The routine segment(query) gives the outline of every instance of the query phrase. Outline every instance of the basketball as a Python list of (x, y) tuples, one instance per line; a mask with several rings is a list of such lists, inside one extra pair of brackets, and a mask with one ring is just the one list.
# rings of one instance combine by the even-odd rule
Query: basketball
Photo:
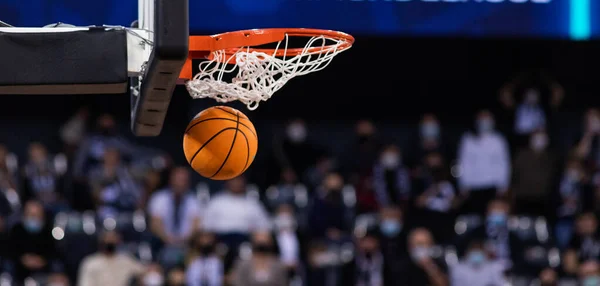
[(215, 180), (226, 180), (234, 178), (243, 173), (252, 163), (257, 152), (258, 138), (254, 126), (247, 116), (236, 109), (224, 106), (215, 106), (207, 109), (197, 114), (187, 127), (183, 139), (183, 149), (188, 162), (194, 170), (204, 177)]

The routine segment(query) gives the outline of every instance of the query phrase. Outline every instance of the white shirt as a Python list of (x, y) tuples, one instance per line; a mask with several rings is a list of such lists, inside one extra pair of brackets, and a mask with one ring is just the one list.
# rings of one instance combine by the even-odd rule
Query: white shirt
[(291, 231), (281, 231), (276, 234), (277, 243), (279, 246), (280, 254), (280, 258), (281, 262), (287, 266), (292, 266), (297, 265), (299, 258), (299, 243), (295, 233)]
[(462, 139), (459, 146), (458, 163), (460, 167), (460, 174), (458, 178), (458, 182), (461, 189), (496, 188), (504, 190), (508, 187), (510, 180), (510, 157), (508, 147), (505, 139), (500, 133), (492, 132), (487, 134), (477, 135), (470, 133), (465, 134)]
[(117, 254), (113, 257), (109, 257), (103, 254), (94, 254), (85, 258), (82, 263), (79, 272), (79, 280), (77, 284), (79, 286), (104, 286), (108, 285), (115, 286), (125, 286), (130, 285), (130, 280), (136, 276), (141, 274), (144, 270), (143, 266), (137, 261), (128, 255), (122, 254)]
[(193, 224), (195, 220), (200, 218), (199, 202), (191, 195), (185, 195), (183, 199), (179, 210), (180, 214), (179, 216), (180, 220), (178, 229), (174, 229), (174, 221), (176, 218), (174, 215), (175, 204), (173, 194), (170, 190), (161, 190), (152, 195), (149, 204), (148, 211), (151, 216), (160, 218), (162, 220), (166, 233), (170, 235), (182, 238), (189, 237), (194, 228)]
[(198, 257), (190, 264), (186, 271), (186, 285), (191, 286), (221, 286), (223, 281), (223, 265), (220, 259), (216, 257), (203, 257), (205, 258)]
[(208, 203), (207, 208), (203, 216), (203, 228), (207, 230), (220, 234), (233, 233), (242, 233), (246, 234), (258, 230), (269, 230), (271, 227), (271, 223), (265, 210), (258, 200), (244, 195), (234, 195), (227, 192), (223, 192), (217, 196)]
[(503, 274), (505, 268), (502, 263), (494, 262), (486, 262), (477, 267), (464, 262), (454, 265), (450, 270), (450, 286), (501, 286), (505, 285), (506, 281)]

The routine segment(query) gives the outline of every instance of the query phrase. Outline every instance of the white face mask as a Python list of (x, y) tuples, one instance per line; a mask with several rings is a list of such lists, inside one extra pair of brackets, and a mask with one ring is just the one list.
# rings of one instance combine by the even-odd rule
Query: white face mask
[(304, 125), (299, 123), (294, 123), (290, 125), (289, 125), (287, 129), (287, 135), (290, 140), (295, 143), (300, 143), (304, 141), (306, 139), (307, 135), (307, 131)]
[(296, 222), (293, 216), (288, 214), (282, 214), (280, 215), (279, 215), (275, 218), (274, 223), (277, 229), (280, 230), (294, 230), (296, 227)]
[(163, 276), (159, 273), (155, 272), (151, 272), (151, 273), (146, 274), (143, 279), (143, 285), (146, 286), (162, 286), (164, 282), (164, 280)]
[(389, 169), (393, 169), (399, 166), (400, 162), (400, 156), (394, 152), (387, 152), (381, 155), (381, 163), (384, 168)]
[(494, 127), (494, 122), (492, 119), (488, 118), (482, 118), (477, 121), (477, 128), (479, 132), (483, 133), (487, 133), (493, 131)]

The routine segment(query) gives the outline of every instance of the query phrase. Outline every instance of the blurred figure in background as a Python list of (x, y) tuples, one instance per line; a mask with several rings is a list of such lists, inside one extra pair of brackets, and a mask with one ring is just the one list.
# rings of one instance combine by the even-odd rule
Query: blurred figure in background
[(379, 213), (379, 226), (381, 235), (380, 242), (381, 247), (385, 260), (391, 263), (396, 263), (406, 258), (406, 240), (407, 232), (404, 221), (402, 209), (396, 206), (388, 206), (382, 208)]
[(158, 264), (151, 264), (146, 267), (146, 271), (141, 278), (141, 281), (140, 286), (161, 286), (165, 284), (165, 279), (162, 267)]
[(344, 184), (342, 176), (337, 173), (330, 173), (325, 179), (321, 187), (318, 191), (317, 196), (311, 208), (309, 216), (309, 230), (314, 238), (325, 238), (333, 242), (339, 241), (348, 234), (349, 227), (346, 221), (346, 207), (344, 203), (342, 191)]
[(89, 173), (89, 182), (94, 200), (96, 203), (96, 208), (102, 218), (107, 215), (115, 215), (124, 212), (132, 212), (138, 207), (141, 196), (139, 186), (130, 173), (127, 167), (122, 163), (120, 154), (118, 150), (114, 148), (106, 148), (100, 165), (91, 169)]
[(379, 139), (377, 137), (377, 131), (373, 122), (369, 120), (360, 120), (356, 123), (355, 130), (355, 141), (350, 143), (350, 149), (345, 152), (342, 162), (343, 172), (344, 177), (348, 178), (351, 183), (355, 184), (361, 176), (369, 175), (372, 171), (372, 167), (375, 163), (379, 154), (381, 146)]
[(192, 259), (186, 271), (186, 285), (191, 286), (220, 286), (223, 284), (224, 274), (224, 270), (223, 263), (216, 252), (216, 240), (213, 234), (205, 232), (198, 232), (192, 240), (191, 246), (197, 255)]
[(488, 110), (482, 110), (477, 114), (476, 123), (476, 133), (466, 133), (462, 138), (459, 146), (458, 159), (458, 164), (460, 168), (460, 172), (458, 178), (458, 182), (461, 194), (466, 200), (462, 210), (466, 213), (484, 214), (487, 203), (497, 196), (504, 195), (506, 192), (510, 182), (510, 156), (506, 140), (503, 135), (494, 130), (494, 117)]
[(515, 125), (514, 127), (516, 134), (520, 135), (526, 138), (528, 138), (537, 131), (546, 127), (546, 115), (540, 102), (540, 91), (535, 88), (527, 88), (525, 91), (522, 103), (517, 106), (515, 116)]
[(167, 245), (180, 247), (184, 245), (198, 228), (200, 224), (200, 212), (198, 202), (191, 193), (190, 186), (190, 177), (189, 170), (185, 167), (176, 167), (171, 172), (168, 187), (152, 195), (149, 203), (148, 212), (150, 216), (150, 226), (153, 234), (163, 243)]
[(10, 241), (8, 250), (12, 252), (15, 265), (16, 280), (20, 283), (27, 277), (48, 273), (51, 268), (52, 264), (57, 257), (55, 241), (52, 235), (52, 230), (51, 226), (46, 219), (43, 207), (41, 203), (37, 201), (28, 201), (24, 206), (24, 211), (22, 221), (14, 225), (10, 233)]
[(141, 276), (144, 272), (144, 267), (130, 255), (118, 252), (121, 240), (119, 234), (111, 231), (107, 231), (100, 236), (100, 243), (99, 252), (85, 258), (81, 264), (78, 277), (79, 279), (77, 286), (104, 286), (108, 285), (121, 286), (129, 285), (130, 281), (134, 278)]
[(558, 286), (558, 284), (559, 278), (557, 273), (551, 268), (546, 268), (540, 272), (538, 279), (539, 281), (539, 285), (542, 286)]
[(563, 264), (565, 273), (576, 274), (580, 263), (589, 260), (596, 260), (600, 259), (600, 237), (598, 231), (598, 220), (594, 213), (587, 212), (580, 215), (577, 219), (575, 233), (570, 242), (563, 256)]
[(599, 263), (595, 260), (588, 260), (581, 265), (578, 270), (578, 275), (581, 286), (595, 286), (600, 285), (600, 267)]
[(429, 153), (425, 158), (425, 164), (427, 168), (421, 171), (420, 177), (414, 189), (414, 213), (410, 214), (414, 219), (414, 223), (424, 227), (432, 232), (436, 241), (443, 244), (449, 241), (452, 237), (454, 233), (453, 225), (454, 219), (453, 203), (456, 196), (456, 192), (454, 186), (450, 181), (449, 176), (449, 172), (445, 164), (444, 160), (439, 153)]
[(506, 285), (507, 282), (504, 276), (504, 272), (505, 268), (503, 264), (497, 262), (489, 259), (488, 255), (484, 249), (484, 245), (482, 241), (472, 241), (469, 245), (463, 258), (460, 262), (452, 267), (450, 273), (450, 286), (461, 286), (466, 285), (473, 286)]
[(549, 147), (549, 138), (546, 132), (541, 130), (536, 132), (529, 132), (531, 135), (528, 148), (519, 151), (514, 161), (512, 176), (512, 193), (515, 207), (514, 212), (518, 214), (522, 214), (540, 216), (549, 215), (553, 194), (557, 184), (560, 170), (557, 156)]
[(443, 140), (441, 127), (438, 119), (433, 113), (427, 113), (423, 115), (419, 124), (419, 139), (416, 146), (411, 149), (409, 153), (406, 154), (407, 163), (410, 168), (414, 168), (418, 166), (423, 158), (428, 154), (433, 152), (442, 154), (444, 157), (451, 158), (452, 155), (448, 152), (447, 147), (448, 147)]
[[(295, 192), (298, 187), (303, 186), (299, 182), (296, 174), (293, 169), (289, 168), (282, 169), (280, 180), (276, 186), (274, 186), (276, 191), (276, 198), (269, 198), (270, 206), (268, 207), (274, 208), (281, 204), (294, 204)], [(268, 191), (266, 196), (269, 196)]]
[(409, 232), (407, 244), (410, 257), (403, 266), (403, 274), (396, 278), (402, 282), (397, 285), (412, 286), (420, 286), (424, 285), (439, 286), (445, 286), (449, 285), (447, 275), (447, 266), (443, 259), (434, 256), (433, 250), (434, 244), (433, 238), (430, 232), (424, 228), (417, 228)]
[(575, 157), (571, 157), (566, 164), (558, 186), (557, 194), (555, 196), (556, 203), (555, 215), (557, 219), (555, 227), (555, 235), (557, 244), (560, 249), (564, 249), (568, 244), (572, 235), (576, 217), (580, 213), (585, 210), (593, 209), (596, 202), (593, 188), (589, 182), (588, 176), (585, 171), (580, 160)]
[(186, 281), (185, 272), (183, 268), (179, 267), (175, 267), (168, 271), (167, 277), (166, 286), (187, 286)]
[(63, 166), (58, 166), (49, 157), (46, 147), (40, 143), (35, 142), (29, 145), (29, 159), (23, 170), (21, 193), (22, 201), (26, 201), (34, 199), (40, 201), (46, 209), (53, 213), (57, 212), (68, 207), (64, 195), (63, 175), (66, 171), (66, 161), (63, 162)]
[(411, 193), (411, 186), (409, 170), (403, 165), (402, 159), (402, 155), (399, 148), (394, 145), (389, 145), (384, 148), (381, 154), (378, 162), (374, 165), (373, 172), (373, 181), (374, 189), (379, 206), (396, 205), (403, 206), (407, 206)]
[(276, 211), (274, 220), (275, 238), (279, 248), (280, 260), (286, 267), (291, 277), (296, 273), (301, 264), (300, 257), (300, 242), (296, 231), (297, 229), (297, 222), (294, 213), (294, 208), (290, 205), (280, 205)]
[(86, 129), (88, 122), (89, 117), (89, 113), (88, 109), (84, 107), (80, 109), (61, 127), (60, 132), (60, 137), (64, 145), (65, 150), (64, 151), (70, 159), (72, 158), (76, 151), (79, 146), (82, 142), (86, 133)]
[(47, 277), (46, 282), (48, 286), (67, 286), (71, 285), (71, 284), (68, 278), (64, 273), (58, 272), (54, 272)]
[(233, 286), (287, 286), (288, 281), (287, 277), (288, 273), (284, 265), (279, 262), (274, 252), (274, 248), (272, 239), (270, 233), (266, 232), (258, 232), (252, 235), (252, 256), (246, 260), (241, 260), (236, 263), (233, 272)]
[(344, 279), (354, 279), (354, 283), (345, 283), (341, 285), (372, 286), (397, 285), (393, 282), (399, 281), (391, 277), (385, 277), (385, 263), (384, 256), (381, 251), (379, 242), (377, 229), (367, 229), (363, 236), (356, 237), (357, 251), (355, 257), (354, 267), (350, 273), (345, 274)]
[(275, 157), (278, 162), (279, 169), (290, 168), (294, 171), (297, 177), (302, 177), (308, 169), (316, 163), (317, 159), (324, 153), (323, 150), (314, 144), (308, 141), (308, 130), (305, 123), (302, 119), (294, 119), (289, 122), (286, 127), (285, 137), (275, 149)]
[(10, 210), (7, 209), (8, 212), (16, 211), (15, 207), (20, 207), (19, 204), (20, 204), (19, 197), (16, 191), (17, 187), (18, 173), (18, 163), (15, 157), (10, 154), (8, 149), (4, 146), (0, 144), (0, 191), (5, 194), (2, 200), (6, 199), (9, 204)]
[(583, 127), (583, 135), (575, 147), (575, 155), (584, 161), (586, 165), (590, 167), (593, 170), (597, 170), (600, 166), (600, 141), (599, 137), (600, 133), (600, 111), (595, 108), (589, 108), (585, 115)]
[(523, 255), (524, 247), (520, 241), (508, 228), (508, 221), (510, 213), (510, 206), (506, 201), (497, 199), (491, 201), (487, 207), (487, 213), (485, 219), (485, 223), (481, 226), (473, 230), (466, 241), (483, 241), (485, 249), (488, 254), (490, 259), (501, 263), (506, 269), (510, 268), (513, 264), (517, 264), (521, 261), (520, 257)]

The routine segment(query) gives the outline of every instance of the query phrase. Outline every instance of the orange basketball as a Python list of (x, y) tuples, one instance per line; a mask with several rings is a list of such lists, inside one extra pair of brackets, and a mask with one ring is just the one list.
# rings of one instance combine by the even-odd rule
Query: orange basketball
[(197, 114), (187, 127), (183, 139), (183, 147), (186, 159), (195, 171), (203, 176), (215, 180), (226, 180), (239, 176), (251, 165), (257, 152), (258, 140), (256, 130), (248, 117), (238, 110), (224, 106), (215, 106), (207, 109)]

